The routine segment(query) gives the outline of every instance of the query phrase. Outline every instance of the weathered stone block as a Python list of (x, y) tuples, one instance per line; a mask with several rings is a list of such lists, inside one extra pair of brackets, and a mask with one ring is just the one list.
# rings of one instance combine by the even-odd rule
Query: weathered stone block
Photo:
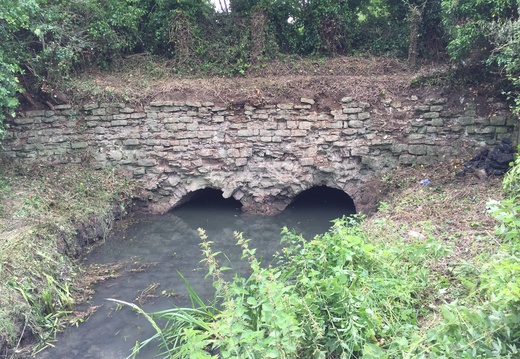
[(29, 144), (34, 143), (41, 143), (42, 141), (43, 140), (39, 137), (31, 137), (27, 138), (27, 140), (28, 145)]
[(444, 106), (440, 105), (432, 105), (431, 107), (430, 105), (429, 111), (432, 112), (439, 112), (443, 110), (444, 108)]
[(310, 130), (312, 126), (312, 123), (307, 121), (302, 121), (298, 122), (298, 128), (304, 130)]
[(430, 164), (434, 162), (438, 162), (438, 158), (437, 157), (427, 156), (418, 156), (417, 159), (416, 163), (419, 165), (426, 165)]
[(307, 136), (307, 131), (305, 130), (300, 130), (294, 129), (292, 130), (291, 131), (291, 136), (294, 137), (303, 137)]
[(199, 131), (197, 132), (197, 136), (199, 139), (203, 139), (210, 138), (214, 136), (214, 132), (212, 131), (207, 130), (205, 131)]
[(444, 97), (442, 98), (432, 99), (428, 102), (432, 105), (441, 105), (446, 104), (448, 99)]
[(353, 101), (353, 98), (351, 97), (343, 97), (341, 100), (342, 103), (349, 103)]
[(88, 147), (88, 143), (86, 142), (74, 142), (71, 144), (71, 148), (74, 149), (83, 149)]
[(505, 125), (506, 121), (506, 117), (504, 116), (493, 116), (489, 118), (490, 124), (490, 125), (495, 126), (501, 126)]
[(351, 148), (350, 151), (351, 156), (365, 156), (369, 154), (370, 152), (370, 151), (369, 147), (354, 147), (356, 148)]
[(14, 121), (15, 124), (20, 125), (30, 124), (34, 123), (35, 117), (17, 117), (19, 118), (15, 118)]
[(215, 154), (213, 150), (211, 149), (206, 148), (202, 148), (201, 150), (200, 148), (199, 155), (202, 157), (214, 157)]
[(416, 112), (429, 112), (430, 110), (430, 106), (424, 105), (417, 105), (413, 107)]
[(485, 125), (489, 125), (490, 123), (490, 119), (486, 117), (476, 117), (474, 123), (476, 124)]
[(287, 121), (286, 124), (286, 128), (290, 129), (294, 129), (298, 128), (298, 122), (296, 121)]
[(495, 133), (508, 133), (510, 132), (508, 128), (506, 127), (499, 126), (501, 127), (496, 127), (495, 129)]
[(363, 128), (364, 126), (364, 122), (362, 121), (355, 120), (351, 120), (349, 121), (348, 122), (348, 126), (351, 128)]
[(290, 130), (276, 130), (275, 132), (275, 136), (286, 137), (290, 137), (291, 133)]
[(181, 107), (175, 106), (165, 106), (167, 107), (162, 107), (161, 110), (164, 113), (168, 113), (177, 112), (181, 111)]
[(340, 129), (344, 127), (344, 121), (338, 120), (334, 120), (336, 121), (327, 122), (323, 122), (320, 126), (324, 129)]
[(352, 114), (359, 113), (363, 112), (363, 109), (359, 107), (344, 107), (342, 111), (343, 111), (344, 114)]
[(237, 131), (237, 136), (242, 137), (250, 137), (254, 135), (254, 134), (253, 130), (249, 129), (242, 129)]
[(122, 151), (117, 150), (113, 150), (108, 153), (108, 157), (112, 160), (116, 161), (120, 161), (123, 157), (123, 155)]
[(475, 129), (475, 133), (481, 134), (485, 134), (494, 133), (496, 127), (492, 126), (485, 126), (487, 127), (477, 128)]
[(474, 134), (476, 130), (476, 126), (466, 126), (465, 128), (465, 132), (468, 134)]
[[(268, 120), (269, 119), (269, 115), (267, 114), (263, 114), (259, 113), (261, 114), (255, 114), (251, 117), (254, 119)], [(276, 118), (279, 119), (290, 119), (290, 117), (280, 117), (280, 116)]]
[(358, 120), (363, 120), (361, 121), (369, 119), (371, 116), (369, 112), (362, 112), (357, 115)]
[(427, 147), (424, 145), (409, 145), (408, 147), (408, 151), (410, 154), (417, 155), (425, 155), (427, 152)]
[(115, 121), (111, 121), (110, 124), (112, 126), (125, 126), (129, 123), (128, 122), (127, 120), (113, 120)]
[(99, 108), (99, 104), (97, 103), (93, 103), (91, 104), (87, 104), (83, 106), (83, 110), (85, 111), (89, 111)]
[(139, 145), (139, 140), (137, 139), (125, 139), (127, 140), (123, 140), (123, 145), (126, 146), (135, 146)]
[(240, 157), (240, 151), (238, 149), (232, 148), (228, 150), (228, 156), (232, 158), (236, 158)]
[(401, 154), (399, 157), (399, 161), (398, 159), (399, 164), (406, 165), (411, 165), (416, 163), (417, 159), (417, 157), (412, 155), (406, 154)]
[(133, 170), (133, 175), (136, 176), (140, 176), (144, 175), (146, 171), (145, 168), (137, 168)]
[(428, 125), (436, 127), (440, 127), (444, 125), (444, 120), (441, 118), (435, 118), (433, 119), (427, 123)]
[(156, 161), (152, 159), (141, 159), (137, 161), (137, 166), (144, 167), (151, 167), (156, 165)]
[(393, 143), (392, 150), (393, 152), (398, 153), (408, 152), (408, 144), (402, 143), (395, 143), (394, 145)]
[(107, 114), (105, 108), (100, 108), (92, 110), (92, 115), (97, 116), (103, 116)]
[(114, 120), (125, 120), (129, 119), (129, 115), (127, 114), (115, 114), (117, 115), (113, 115), (112, 118)]
[(235, 161), (235, 165), (239, 167), (244, 166), (246, 165), (248, 161), (247, 158), (237, 158)]
[(46, 117), (42, 119), (42, 122), (45, 123), (51, 123), (56, 121), (56, 117)]
[(275, 131), (271, 130), (265, 130), (261, 129), (260, 131), (259, 129), (259, 135), (262, 136), (273, 136), (275, 133)]
[(455, 120), (455, 123), (460, 125), (465, 126), (473, 125), (474, 123), (474, 118), (466, 116), (463, 116)]
[(301, 158), (300, 161), (301, 166), (313, 166), (314, 164), (314, 159), (312, 158)]
[(427, 112), (421, 115), (421, 117), (425, 119), (431, 119), (440, 117), (440, 114), (437, 112)]
[(155, 101), (150, 103), (150, 106), (155, 107), (173, 106), (173, 101)]
[(313, 105), (315, 104), (315, 100), (310, 98), (303, 98), (303, 96), (300, 100), (300, 102), (306, 104)]

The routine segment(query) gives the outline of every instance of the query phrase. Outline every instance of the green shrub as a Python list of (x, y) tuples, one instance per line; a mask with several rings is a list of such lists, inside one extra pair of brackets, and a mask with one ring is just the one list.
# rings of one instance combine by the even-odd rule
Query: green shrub
[(503, 236), (504, 240), (520, 245), (520, 157), (518, 153), (511, 169), (504, 175), (503, 188), (506, 198), (501, 201), (490, 201), (488, 204), (490, 212), (500, 223), (497, 230), (497, 234)]
[(379, 246), (370, 243), (353, 220), (337, 220), (330, 232), (307, 241), (287, 230), (282, 234), (286, 247), (279, 257), (279, 267), (263, 268), (255, 256), (255, 250), (250, 248), (240, 234), (234, 235), (243, 251), (243, 258), (249, 262), (251, 273), (248, 277), (234, 276), (231, 281), (227, 281), (208, 240), (202, 230), (202, 251), (216, 290), (214, 304), (205, 305), (189, 286), (194, 308), (178, 308), (150, 314), (153, 320), (168, 318), (168, 324), (161, 328), (158, 335), (168, 339), (164, 354), (174, 357), (209, 357), (211, 353), (217, 353), (224, 358), (300, 358), (355, 357), (380, 358), (384, 355), (397, 355), (418, 329), (418, 319), (429, 312), (420, 306), (432, 292), (429, 268), (420, 265), (426, 261), (433, 261), (447, 252), (434, 242)]

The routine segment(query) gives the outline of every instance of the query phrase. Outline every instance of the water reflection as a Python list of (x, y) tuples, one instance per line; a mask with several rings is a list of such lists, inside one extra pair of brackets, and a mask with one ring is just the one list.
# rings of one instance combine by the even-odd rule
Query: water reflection
[[(126, 358), (136, 341), (141, 341), (152, 335), (153, 331), (145, 319), (125, 307), (118, 311), (115, 303), (107, 302), (104, 298), (112, 298), (133, 302), (152, 284), (158, 284), (158, 289), (148, 299), (143, 302), (145, 310), (150, 311), (165, 309), (173, 305), (189, 306), (186, 288), (177, 271), (182, 273), (202, 298), (211, 299), (214, 293), (211, 282), (205, 278), (206, 270), (200, 262), (202, 258), (199, 246), (198, 227), (204, 228), (210, 240), (214, 242), (214, 250), (226, 254), (219, 257), (222, 265), (229, 266), (244, 274), (247, 270), (247, 265), (239, 260), (242, 251), (235, 244), (233, 231), (242, 231), (245, 238), (251, 238), (250, 246), (257, 249), (257, 254), (263, 258), (264, 263), (270, 263), (275, 252), (281, 249), (280, 242), (281, 228), (285, 226), (292, 228), (306, 238), (313, 238), (316, 234), (325, 232), (331, 225), (331, 220), (354, 212), (353, 206), (349, 207), (344, 202), (318, 195), (318, 199), (310, 200), (305, 196), (298, 198), (288, 209), (278, 216), (272, 217), (243, 215), (234, 203), (216, 207), (213, 200), (202, 205), (194, 200), (168, 214), (159, 216), (146, 215), (136, 218), (126, 230), (115, 233), (106, 244), (90, 255), (87, 261), (91, 263), (102, 263), (125, 262), (125, 270), (120, 278), (110, 280), (95, 287), (96, 292), (92, 299), (92, 305), (101, 306), (93, 316), (76, 328), (70, 328), (60, 336), (55, 346), (37, 356), (41, 359), (80, 358), (113, 359)], [(140, 354), (140, 358), (152, 358), (156, 355), (155, 348), (151, 347)], [(153, 264), (144, 271), (135, 271), (140, 265)]]

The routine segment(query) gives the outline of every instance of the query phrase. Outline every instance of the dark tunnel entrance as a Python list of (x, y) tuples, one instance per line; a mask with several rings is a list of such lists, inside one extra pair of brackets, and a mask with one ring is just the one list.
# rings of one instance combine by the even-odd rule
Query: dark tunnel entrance
[(176, 208), (198, 208), (202, 207), (212, 209), (241, 209), (242, 205), (241, 202), (231, 197), (227, 198), (222, 197), (223, 191), (211, 188), (205, 188), (186, 194), (181, 201), (181, 205), (177, 206)]
[(344, 209), (345, 215), (356, 214), (355, 204), (351, 197), (341, 190), (332, 188), (325, 186), (317, 186), (301, 192), (297, 195), (288, 207), (291, 209), (298, 209), (302, 208), (307, 209), (313, 208), (317, 209), (325, 207), (340, 209)]
[(344, 192), (338, 189), (334, 189), (326, 186), (317, 186), (303, 191), (295, 197), (293, 201), (280, 216), (288, 218), (287, 223), (293, 223), (286, 226), (295, 232), (304, 234), (306, 238), (313, 238), (315, 235), (322, 234), (328, 231), (332, 225), (334, 220), (349, 216), (356, 213), (356, 211), (353, 199)]

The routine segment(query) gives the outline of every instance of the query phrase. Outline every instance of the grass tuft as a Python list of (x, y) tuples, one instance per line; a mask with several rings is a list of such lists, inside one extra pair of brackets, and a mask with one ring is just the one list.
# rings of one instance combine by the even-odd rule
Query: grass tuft
[(116, 218), (124, 214), (125, 206), (132, 193), (132, 185), (111, 171), (96, 171), (79, 166), (45, 167), (38, 166), (28, 167), (9, 166), (4, 164), (0, 168), (0, 346), (2, 352), (33, 342), (38, 344), (36, 349), (53, 339), (56, 331), (72, 320), (73, 306), (81, 293), (82, 282), (78, 280), (79, 268), (75, 260), (87, 245), (104, 239)]

